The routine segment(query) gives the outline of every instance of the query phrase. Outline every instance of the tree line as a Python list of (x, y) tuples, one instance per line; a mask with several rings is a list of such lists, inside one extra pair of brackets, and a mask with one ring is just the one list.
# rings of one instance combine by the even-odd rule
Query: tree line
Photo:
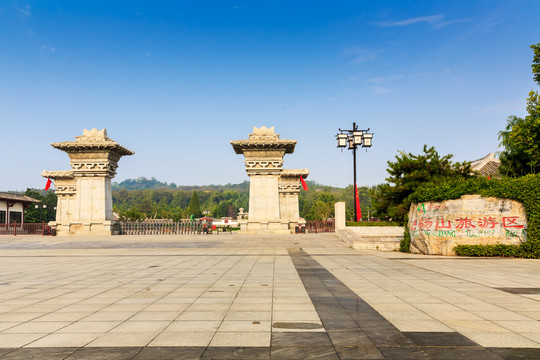
[[(243, 208), (245, 212), (249, 212), (249, 182), (233, 185), (229, 184), (222, 186), (213, 185), (196, 187), (192, 186), (190, 190), (180, 187), (172, 188), (164, 182), (162, 187), (157, 187), (155, 179), (138, 178), (136, 182), (138, 189), (128, 190), (122, 186), (126, 183), (130, 186), (135, 182), (129, 179), (119, 184), (114, 184), (113, 195), (113, 203), (114, 211), (118, 213), (121, 219), (140, 220), (148, 218), (171, 219), (176, 221), (194, 216), (199, 217), (206, 215), (216, 218), (227, 217), (236, 218), (239, 209)], [(309, 190), (299, 192), (299, 204), (300, 216), (308, 220), (325, 220), (334, 216), (334, 205), (336, 201), (345, 201), (347, 205), (347, 217), (352, 218), (354, 210), (354, 198), (353, 187), (341, 188), (321, 185), (312, 181), (307, 181)], [(359, 196), (363, 213), (363, 218), (367, 220), (373, 213), (371, 202), (371, 190), (367, 187), (359, 187)]]

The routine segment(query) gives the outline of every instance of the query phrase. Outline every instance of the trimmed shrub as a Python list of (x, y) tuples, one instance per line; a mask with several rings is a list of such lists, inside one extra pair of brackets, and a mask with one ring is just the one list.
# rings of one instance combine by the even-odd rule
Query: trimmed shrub
[(397, 222), (378, 221), (376, 222), (346, 222), (346, 226), (363, 226), (367, 227), (388, 226), (401, 226), (403, 225)]

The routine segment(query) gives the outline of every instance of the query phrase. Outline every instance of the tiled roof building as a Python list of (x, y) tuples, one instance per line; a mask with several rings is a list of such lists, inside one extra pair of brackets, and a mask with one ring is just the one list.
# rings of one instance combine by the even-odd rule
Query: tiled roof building
[(478, 172), (481, 176), (488, 177), (488, 176), (493, 177), (499, 175), (498, 169), (501, 163), (499, 159), (495, 158), (495, 153), (490, 153), (486, 157), (471, 162), (472, 170)]
[(0, 224), (11, 223), (20, 223), (24, 222), (24, 208), (28, 206), (32, 203), (38, 203), (39, 201), (28, 196), (2, 192), (0, 192)]

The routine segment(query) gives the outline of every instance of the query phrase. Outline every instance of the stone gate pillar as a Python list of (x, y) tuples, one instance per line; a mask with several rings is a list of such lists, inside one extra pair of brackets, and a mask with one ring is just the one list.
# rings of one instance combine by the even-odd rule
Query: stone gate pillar
[(240, 223), (242, 233), (290, 233), (288, 220), (282, 219), (280, 210), (279, 185), (280, 176), (282, 171), (284, 154), (293, 153), (297, 141), (280, 139), (279, 134), (274, 134), (274, 127), (268, 128), (264, 126), (260, 128), (254, 128), (248, 139), (231, 141), (233, 148), (237, 154), (244, 154), (246, 171), (250, 178), (249, 216), (247, 221)]
[(292, 233), (298, 224), (300, 219), (298, 198), (301, 188), (300, 177), (305, 179), (309, 174), (308, 169), (283, 169), (280, 175), (279, 185), (280, 207), (280, 212), (282, 220), (287, 220), (290, 229)]
[(111, 180), (115, 175), (119, 160), (122, 156), (135, 154), (134, 152), (123, 147), (111, 139), (107, 137), (106, 129), (99, 131), (95, 129), (90, 130), (84, 129), (82, 136), (77, 136), (76, 141), (60, 142), (51, 144), (54, 148), (67, 152), (70, 158), (71, 171), (43, 171), (41, 176), (53, 179), (57, 190), (58, 200), (56, 216), (56, 221), (50, 224), (56, 226), (57, 235), (112, 235), (113, 227), (112, 195)]

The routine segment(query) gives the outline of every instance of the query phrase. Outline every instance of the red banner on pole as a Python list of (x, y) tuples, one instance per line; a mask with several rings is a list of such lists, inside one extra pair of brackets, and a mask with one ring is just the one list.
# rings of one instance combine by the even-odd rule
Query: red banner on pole
[(300, 180), (304, 191), (308, 191), (308, 187), (305, 181), (302, 176), (300, 176)]
[(47, 182), (45, 188), (46, 191), (49, 190), (50, 187), (52, 182), (50, 178), (47, 178)]
[(362, 217), (361, 213), (361, 209), (359, 197), (358, 192), (357, 186), (355, 183), (355, 194), (356, 210), (357, 217), (356, 221), (360, 221)]

